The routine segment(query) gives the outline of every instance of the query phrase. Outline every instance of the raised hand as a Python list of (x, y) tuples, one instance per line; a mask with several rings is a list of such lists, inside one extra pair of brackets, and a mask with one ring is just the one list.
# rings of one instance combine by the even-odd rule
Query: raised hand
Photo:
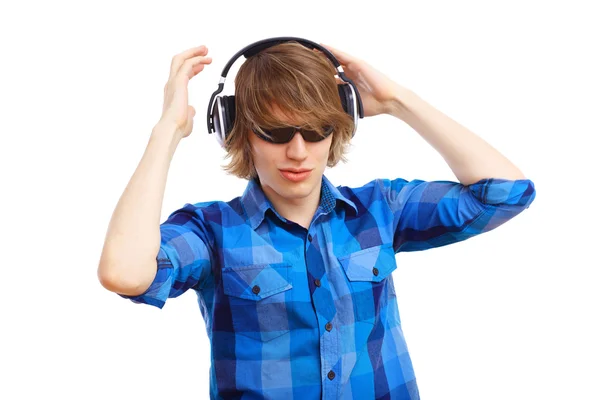
[(173, 123), (176, 125), (178, 134), (182, 138), (189, 136), (193, 128), (193, 118), (196, 114), (194, 107), (190, 106), (188, 102), (188, 82), (197, 74), (204, 69), (204, 66), (212, 62), (212, 58), (207, 56), (208, 50), (205, 44), (201, 46), (189, 49), (173, 57), (170, 70), (170, 75), (168, 80), (164, 87), (164, 98), (163, 111), (160, 122)]
[[(365, 117), (378, 115), (384, 113), (389, 113), (390, 107), (396, 95), (402, 88), (401, 86), (363, 60), (348, 54), (330, 46), (320, 43), (320, 45), (326, 48), (335, 56), (342, 66), (345, 75), (353, 81), (358, 89), (362, 100)], [(341, 83), (338, 77), (338, 83)]]

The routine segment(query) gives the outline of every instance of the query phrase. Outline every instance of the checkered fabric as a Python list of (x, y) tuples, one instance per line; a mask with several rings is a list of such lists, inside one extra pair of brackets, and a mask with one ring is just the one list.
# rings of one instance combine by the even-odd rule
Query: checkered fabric
[[(529, 180), (484, 179), (467, 186), (455, 182), (394, 179), (376, 179), (358, 188), (336, 187), (323, 175), (320, 203), (308, 230), (278, 214), (256, 180), (251, 180), (242, 196), (227, 202), (217, 201), (188, 204), (173, 212), (161, 226), (161, 242), (155, 279), (146, 292), (138, 296), (121, 296), (130, 300), (162, 308), (168, 298), (175, 298), (190, 289), (195, 291), (211, 344), (210, 395), (212, 399), (392, 399), (419, 400), (417, 382), (402, 328), (392, 274), (397, 268), (396, 252), (424, 250), (462, 241), (495, 228), (522, 212), (535, 198), (534, 183)], [(185, 351), (175, 342), (169, 347)]]

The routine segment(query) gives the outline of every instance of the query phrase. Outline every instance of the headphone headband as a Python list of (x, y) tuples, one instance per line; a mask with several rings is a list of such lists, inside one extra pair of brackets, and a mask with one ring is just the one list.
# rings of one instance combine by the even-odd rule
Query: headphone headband
[(318, 44), (309, 40), (297, 37), (276, 37), (272, 38), (264, 39), (251, 44), (239, 51), (233, 56), (225, 66), (220, 77), (225, 78), (229, 70), (235, 61), (242, 55), (247, 59), (260, 52), (268, 48), (285, 42), (296, 41), (308, 48), (312, 50), (316, 48), (323, 52), (332, 62), (337, 70), (340, 66), (340, 64), (333, 54), (329, 50)]

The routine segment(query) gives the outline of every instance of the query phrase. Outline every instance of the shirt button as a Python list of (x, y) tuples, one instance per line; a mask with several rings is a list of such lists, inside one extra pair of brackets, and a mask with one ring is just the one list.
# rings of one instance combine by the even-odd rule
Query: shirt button
[(317, 287), (320, 287), (321, 285), (321, 283), (319, 279), (315, 279), (315, 280), (314, 282)]
[(308, 241), (311, 242), (312, 242), (312, 236), (310, 233), (308, 236)]
[(258, 294), (260, 291), (260, 287), (257, 285), (256, 285), (252, 288), (252, 292), (255, 294)]
[(332, 325), (329, 321), (325, 326), (325, 328), (327, 331), (331, 331), (332, 329)]
[(379, 272), (377, 268), (373, 268), (373, 274), (376, 276), (378, 276)]
[(334, 371), (331, 370), (327, 375), (327, 377), (331, 380), (332, 380), (335, 378), (335, 374)]

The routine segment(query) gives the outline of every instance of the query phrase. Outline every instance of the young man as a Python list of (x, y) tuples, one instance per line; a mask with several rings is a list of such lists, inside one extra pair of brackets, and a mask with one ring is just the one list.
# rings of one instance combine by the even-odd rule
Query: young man
[(322, 173), (342, 159), (354, 131), (354, 122), (342, 105), (332, 64), (321, 53), (291, 42), (272, 46), (247, 59), (236, 76), (235, 123), (224, 145), (231, 159), (226, 171), (250, 180), (243, 195), (227, 202), (213, 201), (184, 205), (160, 225), (159, 219), (169, 163), (180, 140), (191, 133), (194, 109), (187, 104), (187, 82), (212, 61), (203, 45), (173, 57), (170, 79), (165, 86), (165, 107), (142, 159), (113, 214), (97, 274), (105, 288), (133, 301), (162, 308), (168, 298), (177, 297), (189, 289), (196, 291), (211, 344), (210, 398), (327, 399), (419, 399), (417, 383), (401, 327), (392, 274), (397, 267), (394, 253), (444, 246), (496, 228), (528, 207), (535, 198), (534, 185), (519, 169), (486, 142), (358, 58), (327, 46), (359, 89), (365, 117), (388, 113), (406, 122), (441, 154), (460, 182), (390, 179), (376, 179), (358, 188), (333, 185)]

